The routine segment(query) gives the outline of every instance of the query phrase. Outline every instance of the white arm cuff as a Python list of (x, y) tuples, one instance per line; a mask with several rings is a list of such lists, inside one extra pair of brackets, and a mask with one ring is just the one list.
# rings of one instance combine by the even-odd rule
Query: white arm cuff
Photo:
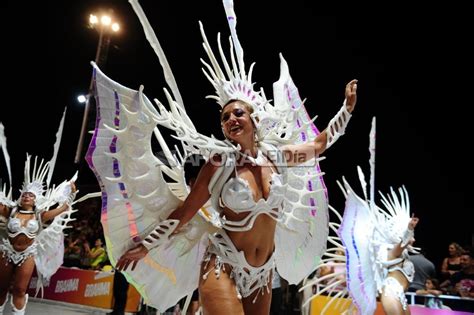
[(65, 204), (71, 205), (75, 198), (77, 194), (77, 190), (76, 192), (71, 192), (67, 198), (65, 202)]
[(407, 228), (407, 229), (404, 233), (402, 237), (401, 243), (402, 247), (405, 247), (414, 237), (414, 230)]
[(352, 115), (349, 112), (346, 107), (346, 100), (344, 100), (343, 105), (339, 111), (331, 120), (328, 125), (326, 129), (328, 138), (326, 146), (326, 149), (336, 142), (339, 137), (345, 133), (345, 130)]

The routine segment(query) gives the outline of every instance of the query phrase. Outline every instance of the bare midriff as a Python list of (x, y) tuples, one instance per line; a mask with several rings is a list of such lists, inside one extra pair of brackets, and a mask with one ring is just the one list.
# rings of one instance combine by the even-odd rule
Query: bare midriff
[[(250, 230), (242, 232), (226, 231), (227, 235), (229, 236), (237, 250), (243, 251), (246, 259), (249, 264), (256, 267), (261, 266), (266, 263), (273, 253), (274, 249), (274, 235), (277, 222), (267, 215), (263, 214), (257, 217), (252, 228)], [(229, 221), (243, 219), (249, 213), (244, 213), (236, 214), (229, 209), (225, 209), (224, 214)]]

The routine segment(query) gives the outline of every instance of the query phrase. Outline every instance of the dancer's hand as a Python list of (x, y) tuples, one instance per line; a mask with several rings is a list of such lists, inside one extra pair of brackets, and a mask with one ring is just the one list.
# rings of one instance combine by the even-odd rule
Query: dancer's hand
[(351, 114), (354, 109), (356, 104), (357, 98), (357, 84), (358, 80), (354, 79), (355, 80), (351, 80), (346, 86), (345, 91), (346, 104), (346, 108)]
[(71, 191), (73, 193), (77, 191), (77, 189), (74, 181), (70, 181)]
[(138, 246), (129, 250), (121, 256), (116, 265), (116, 268), (121, 271), (123, 271), (127, 270), (130, 265), (131, 263), (132, 265), (131, 271), (132, 269), (132, 272), (135, 268), (139, 260), (143, 258), (148, 254), (148, 250), (144, 245), (140, 244)]

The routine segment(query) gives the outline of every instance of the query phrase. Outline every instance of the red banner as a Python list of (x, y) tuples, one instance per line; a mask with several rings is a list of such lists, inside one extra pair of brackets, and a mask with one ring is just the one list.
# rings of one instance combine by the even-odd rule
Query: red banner
[[(44, 288), (43, 299), (47, 299), (76, 304), (106, 309), (113, 309), (113, 284), (114, 276), (113, 272), (108, 272), (78, 269), (61, 267), (51, 278), (50, 282), (43, 284)], [(139, 307), (140, 295), (132, 285), (130, 285), (128, 291), (127, 297), (126, 312), (137, 312)], [(34, 296), (36, 292), (36, 287), (37, 277), (35, 273), (30, 282), (28, 293), (30, 296)], [(41, 293), (37, 295), (40, 297)]]

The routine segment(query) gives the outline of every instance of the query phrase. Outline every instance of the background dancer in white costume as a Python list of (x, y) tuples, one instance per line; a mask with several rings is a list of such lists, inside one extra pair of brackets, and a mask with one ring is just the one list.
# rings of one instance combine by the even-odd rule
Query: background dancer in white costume
[[(292, 284), (297, 284), (316, 268), (320, 256), (325, 250), (328, 229), (327, 194), (319, 165), (320, 155), (343, 134), (356, 104), (357, 81), (353, 80), (346, 85), (344, 104), (324, 131), (319, 132), (308, 115), (291, 78), (286, 61), (281, 57), (281, 77), (273, 86), (273, 106), (262, 91), (254, 91), (251, 77), (253, 64), (247, 72), (236, 30), (236, 19), (232, 1), (223, 1), (231, 31), (229, 63), (218, 40), (222, 69), (201, 27), (203, 46), (211, 62), (203, 62), (206, 75), (213, 85), (217, 95), (213, 96), (221, 107), (221, 124), (226, 140), (222, 141), (199, 134), (188, 116), (172, 73), (160, 45), (141, 8), (136, 1), (131, 1), (148, 38), (160, 59), (171, 94), (166, 91), (170, 112), (157, 100), (158, 111), (143, 93), (143, 87), (138, 91), (131, 90), (109, 79), (95, 66), (94, 73), (97, 92), (98, 118), (87, 159), (101, 185), (103, 194), (102, 219), (110, 259), (138, 289), (147, 303), (163, 311), (186, 295), (190, 295), (199, 285), (201, 304), (205, 314), (267, 314), (270, 308), (272, 271), (276, 265), (280, 275)], [(207, 159), (191, 192), (186, 189), (183, 171), (183, 158), (192, 153), (199, 153)], [(182, 146), (172, 153), (156, 124), (171, 130)], [(165, 161), (158, 159), (150, 149), (152, 132), (160, 144)], [(203, 214), (202, 207), (211, 213), (210, 217)]]
[[(58, 130), (53, 156), (48, 162), (28, 155), (25, 163), (24, 180), (20, 196), (16, 201), (12, 201), (12, 190), (5, 185), (0, 189), (0, 215), (6, 219), (7, 238), (1, 240), (0, 247), (0, 313), (2, 315), (10, 294), (13, 314), (19, 315), (24, 314), (28, 300), (27, 288), (35, 267), (38, 275), (37, 293), (41, 290), (43, 281), (47, 282), (62, 264), (64, 251), (64, 242), (63, 231), (72, 220), (71, 216), (74, 211), (71, 207), (77, 192), (75, 184), (77, 173), (69, 181), (65, 181), (56, 187), (50, 185), (59, 148), (65, 115), (65, 110)], [(4, 127), (0, 123), (0, 143), (7, 166), (9, 177), (9, 182), (11, 186), (10, 158), (6, 146), (6, 138), (4, 134)], [(77, 201), (83, 201), (91, 195), (87, 195)], [(53, 209), (49, 209), (56, 205), (60, 205)]]
[[(323, 278), (317, 278), (307, 282), (306, 286), (319, 284), (323, 281), (329, 281), (324, 289), (316, 293), (313, 298), (326, 292), (333, 296), (326, 307), (333, 303), (335, 298), (349, 294), (353, 304), (349, 309), (348, 313), (352, 313), (355, 305), (358, 310), (358, 314), (371, 315), (375, 312), (377, 299), (379, 295), (384, 311), (389, 315), (402, 314), (410, 314), (405, 295), (414, 274), (414, 266), (408, 258), (408, 251), (414, 251), (412, 244), (414, 240), (414, 231), (419, 219), (410, 214), (410, 206), (407, 190), (403, 187), (398, 190), (399, 195), (392, 189), (388, 196), (381, 195), (385, 210), (377, 206), (374, 201), (375, 149), (375, 117), (370, 135), (370, 164), (371, 168), (370, 187), (370, 194), (368, 198), (365, 177), (359, 166), (358, 173), (364, 194), (364, 199), (357, 196), (345, 179), (343, 191), (346, 198), (346, 205), (342, 219), (333, 208), (333, 212), (338, 216), (341, 223), (331, 223), (333, 230), (337, 232), (339, 237), (329, 238), (334, 247), (328, 250), (325, 261), (341, 260), (345, 262), (347, 287), (342, 291), (333, 295), (334, 288), (340, 285), (341, 281), (337, 279), (341, 274), (331, 274)], [(337, 255), (331, 254), (340, 249), (345, 249), (345, 255)]]

